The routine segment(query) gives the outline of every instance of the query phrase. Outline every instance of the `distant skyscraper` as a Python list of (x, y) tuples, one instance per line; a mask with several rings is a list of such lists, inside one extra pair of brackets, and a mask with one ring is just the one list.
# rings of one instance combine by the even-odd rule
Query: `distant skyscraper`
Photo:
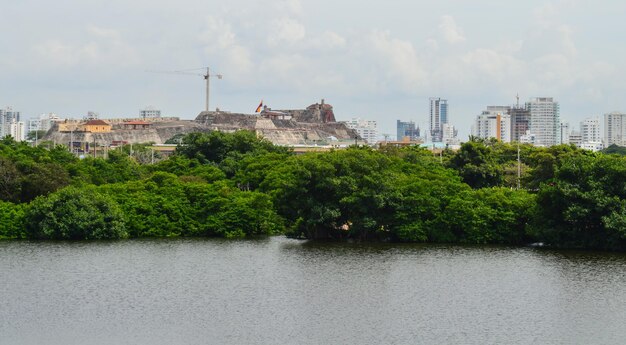
[(429, 98), (430, 105), (429, 120), (429, 130), (432, 142), (442, 142), (443, 136), (443, 129), (442, 125), (448, 123), (448, 105), (447, 100), (439, 98)]
[(626, 146), (626, 113), (613, 112), (604, 115), (604, 143), (607, 147), (614, 144), (620, 146)]
[(517, 142), (521, 142), (521, 137), (527, 133), (530, 129), (530, 111), (524, 108), (518, 107), (511, 108), (509, 112), (511, 120), (511, 141)]
[(370, 145), (374, 144), (378, 141), (378, 137), (377, 122), (372, 120), (365, 120), (358, 118), (354, 118), (350, 121), (347, 121), (346, 124), (348, 128), (356, 130), (360, 137), (364, 139)]
[(535, 145), (548, 147), (559, 143), (560, 127), (559, 104), (550, 97), (541, 97), (539, 98), (535, 98), (526, 103), (526, 107), (530, 114), (530, 131), (535, 137)]
[(405, 122), (397, 120), (397, 141), (402, 141), (404, 137), (409, 137), (410, 140), (413, 141), (418, 139), (420, 135), (420, 130), (413, 121)]
[(0, 139), (12, 134), (11, 133), (11, 124), (15, 123), (20, 122), (20, 111), (14, 111), (11, 107), (7, 107), (4, 109), (0, 109)]
[(559, 143), (562, 144), (569, 144), (570, 142), (570, 127), (569, 123), (565, 122), (561, 122), (560, 126), (560, 130)]
[(500, 141), (509, 143), (511, 140), (511, 116), (509, 113), (511, 107), (507, 106), (488, 106), (487, 109), (477, 116), (475, 123), (472, 129), (472, 135), (485, 139), (494, 138)]
[(8, 126), (9, 132), (8, 130), (8, 135), (9, 135), (16, 141), (25, 141), (26, 139), (26, 127), (25, 123), (21, 121), (17, 121), (13, 120)]

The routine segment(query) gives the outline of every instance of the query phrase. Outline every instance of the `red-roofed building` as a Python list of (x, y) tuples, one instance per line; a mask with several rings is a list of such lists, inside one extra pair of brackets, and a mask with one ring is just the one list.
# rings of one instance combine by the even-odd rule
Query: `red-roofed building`
[(124, 122), (123, 125), (125, 129), (137, 130), (138, 129), (145, 129), (150, 127), (151, 123), (143, 121), (131, 121), (127, 122)]

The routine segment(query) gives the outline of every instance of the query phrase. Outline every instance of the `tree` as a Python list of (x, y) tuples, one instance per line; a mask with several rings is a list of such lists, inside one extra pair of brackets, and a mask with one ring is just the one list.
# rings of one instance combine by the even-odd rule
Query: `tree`
[(7, 238), (11, 239), (14, 238), (24, 238), (24, 206), (20, 204), (15, 204), (8, 202), (0, 201), (0, 240)]
[(28, 202), (42, 195), (46, 195), (70, 184), (71, 180), (67, 170), (57, 163), (42, 163), (38, 164), (34, 164), (29, 170), (28, 174), (22, 179), (21, 186), (21, 195), (20, 200), (23, 202)]
[(30, 131), (27, 133), (26, 140), (31, 141), (39, 140), (44, 137), (47, 133), (47, 131), (43, 130), (37, 130), (33, 131)]
[(34, 200), (26, 211), (26, 235), (32, 239), (55, 239), (72, 240), (95, 239), (116, 239), (128, 237), (123, 214), (118, 205), (110, 198), (100, 193), (93, 187), (80, 188), (76, 187), (68, 187), (46, 197), (40, 197)]
[(0, 156), (0, 200), (9, 201), (19, 201), (19, 197), (21, 193), (21, 178), (20, 174), (15, 165), (10, 159)]
[(457, 170), (463, 181), (473, 188), (481, 188), (501, 185), (503, 178), (503, 168), (496, 161), (493, 149), (487, 146), (481, 141), (468, 141), (462, 145), (456, 155), (451, 158), (449, 165), (453, 169)]

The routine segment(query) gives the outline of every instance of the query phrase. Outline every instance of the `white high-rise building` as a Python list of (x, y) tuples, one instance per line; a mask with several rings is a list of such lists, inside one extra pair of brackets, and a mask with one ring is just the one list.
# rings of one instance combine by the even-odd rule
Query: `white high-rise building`
[(429, 119), (429, 128), (430, 140), (433, 142), (442, 142), (443, 136), (443, 129), (442, 125), (448, 123), (448, 105), (447, 100), (433, 97), (429, 99), (430, 104)]
[(511, 117), (509, 113), (510, 107), (506, 106), (488, 106), (486, 110), (482, 112), (482, 114), (477, 116), (475, 123), (472, 128), (472, 135), (483, 139), (495, 138), (500, 141), (505, 142), (511, 142)]
[(25, 141), (26, 139), (26, 126), (24, 122), (20, 121), (13, 121), (9, 124), (8, 129), (9, 129), (8, 134), (9, 135), (16, 141)]
[(588, 118), (580, 122), (580, 131), (583, 143), (597, 143), (602, 141), (601, 136), (600, 126), (600, 122), (598, 118)]
[(20, 122), (20, 111), (14, 111), (11, 107), (7, 107), (4, 109), (0, 109), (0, 138), (3, 138), (8, 135), (11, 135), (11, 124), (15, 122)]
[(364, 139), (368, 144), (373, 145), (378, 141), (378, 137), (377, 122), (372, 120), (365, 120), (358, 118), (352, 118), (351, 120), (346, 122), (347, 127), (354, 130), (358, 133), (360, 137)]
[(626, 113), (613, 112), (604, 115), (604, 143), (606, 147), (614, 144), (620, 146), (626, 146)]
[(559, 143), (560, 129), (559, 104), (550, 97), (540, 97), (531, 99), (525, 106), (530, 113), (530, 131), (535, 137), (535, 145), (548, 147)]

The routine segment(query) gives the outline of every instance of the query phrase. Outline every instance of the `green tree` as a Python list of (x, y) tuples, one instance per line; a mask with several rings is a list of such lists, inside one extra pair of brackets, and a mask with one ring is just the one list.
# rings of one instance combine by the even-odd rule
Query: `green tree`
[(5, 239), (24, 238), (24, 206), (20, 204), (15, 204), (8, 202), (0, 201), (0, 240)]
[(13, 161), (7, 158), (0, 156), (0, 200), (9, 201), (19, 201), (19, 197), (21, 193), (21, 176), (16, 166)]
[(118, 205), (110, 198), (100, 193), (92, 187), (83, 188), (73, 187), (68, 187), (45, 197), (39, 197), (30, 204), (26, 211), (25, 220), (27, 237), (33, 239), (55, 239), (72, 240), (95, 239), (116, 239), (128, 237), (125, 224), (124, 216)]
[(495, 157), (493, 148), (486, 146), (482, 141), (468, 141), (462, 145), (456, 155), (452, 157), (449, 163), (450, 167), (458, 171), (459, 175), (464, 179), (462, 180), (473, 188), (479, 188), (495, 186), (499, 186), (503, 181), (503, 170), (502, 166), (498, 164)]

